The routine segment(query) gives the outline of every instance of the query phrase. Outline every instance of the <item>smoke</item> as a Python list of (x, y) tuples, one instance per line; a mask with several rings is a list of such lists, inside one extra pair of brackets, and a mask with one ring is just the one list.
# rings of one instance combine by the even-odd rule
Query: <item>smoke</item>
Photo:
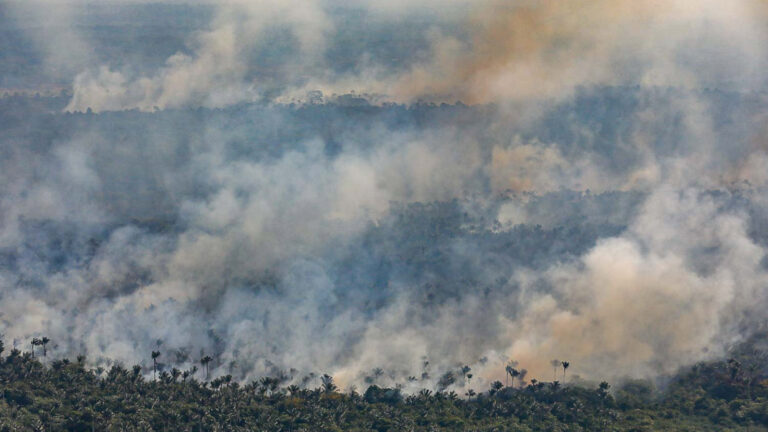
[(501, 102), (506, 100), (552, 98), (567, 95), (578, 85), (635, 85), (694, 87), (727, 83), (742, 88), (764, 81), (759, 72), (765, 61), (762, 48), (765, 44), (763, 3), (755, 1), (717, 2), (680, 0), (663, 4), (653, 1), (494, 1), (481, 3), (467, 23), (471, 37), (467, 43), (449, 36), (434, 38), (432, 60), (418, 65), (396, 81), (394, 96), (401, 100), (420, 98), (444, 100), (462, 100), (469, 103)]
[(260, 60), (252, 58), (252, 51), (267, 31), (276, 28), (287, 27), (296, 46), (291, 59), (278, 66), (277, 74), (288, 84), (303, 77), (295, 72), (315, 60), (324, 49), (324, 39), (329, 25), (327, 17), (315, 1), (297, 0), (284, 2), (257, 1), (243, 2), (223, 2), (211, 24), (211, 29), (198, 34), (190, 44), (191, 54), (180, 52), (168, 58), (164, 66), (152, 76), (129, 78), (105, 65), (84, 72), (75, 77), (74, 96), (66, 109), (70, 111), (80, 111), (90, 108), (98, 111), (128, 109), (152, 110), (156, 108), (175, 108), (185, 106), (197, 106), (218, 107), (259, 98), (261, 85), (248, 78), (249, 62)]
[[(402, 384), (411, 389), (436, 386), (443, 373), (471, 366), (477, 388), (504, 377), (504, 366), (513, 359), (534, 378), (550, 379), (552, 357), (571, 361), (570, 373), (593, 379), (655, 376), (721, 353), (763, 324), (758, 313), (764, 307), (766, 195), (764, 117), (768, 103), (762, 93), (764, 4), (755, 1), (713, 2), (672, 1), (440, 2), (439, 14), (424, 18), (439, 6), (370, 1), (351, 11), (332, 2), (217, 2), (209, 25), (184, 35), (185, 45), (158, 67), (107, 65), (74, 23), (78, 3), (71, 4), (56, 29), (34, 30), (49, 64), (75, 68), (72, 97), (57, 110), (17, 105), (3, 98), (0, 115), (9, 132), (0, 141), (0, 328), (4, 338), (21, 346), (40, 333), (53, 339), (53, 356), (86, 353), (93, 364), (144, 363), (150, 350), (161, 349), (163, 362), (189, 368), (205, 353), (214, 356), (213, 375), (229, 373), (242, 380), (295, 367), (293, 383), (312, 373), (331, 373), (341, 385)], [(423, 24), (407, 44), (392, 48), (402, 19)], [(375, 101), (462, 101), (473, 105), (374, 103)], [(69, 38), (77, 49), (70, 55), (55, 44)]]
[[(92, 48), (88, 42), (72, 25), (76, 20), (76, 13), (71, 3), (55, 1), (43, 4), (39, 2), (12, 1), (0, 3), (0, 15), (10, 19), (3, 24), (29, 29), (25, 33), (27, 40), (21, 41), (32, 46), (34, 51), (38, 52), (42, 64), (35, 65), (43, 70), (42, 75), (50, 80), (58, 81), (63, 77), (68, 77), (80, 72), (84, 66), (93, 64), (95, 60)], [(20, 47), (7, 47), (16, 50)]]
[[(269, 100), (282, 101), (305, 100), (308, 92), (320, 91), (327, 95), (356, 91), (400, 102), (423, 100), (475, 103), (566, 97), (578, 85), (642, 85), (694, 88), (710, 86), (746, 89), (763, 84), (765, 32), (762, 23), (766, 9), (759, 0), (728, 2), (677, 0), (662, 6), (654, 1), (605, 1), (593, 0), (540, 2), (493, 0), (477, 2), (443, 2), (430, 20), (414, 36), (425, 43), (426, 54), (401, 59), (402, 65), (394, 70), (366, 50), (361, 53), (347, 52), (343, 61), (355, 65), (350, 71), (337, 71), (326, 54), (339, 48), (328, 45), (360, 15), (335, 17), (335, 2), (298, 1), (292, 2), (222, 1), (209, 27), (191, 36), (185, 49), (169, 57), (162, 68), (147, 76), (82, 59), (83, 72), (74, 79), (74, 94), (67, 111), (174, 108), (186, 106), (222, 107), (244, 101)], [(371, 1), (360, 4), (363, 18), (374, 22), (423, 16), (437, 7)], [(283, 51), (265, 56), (271, 45), (278, 45)]]
[(650, 376), (660, 373), (671, 373), (687, 363), (717, 355), (739, 334), (740, 316), (756, 313), (755, 304), (764, 304), (765, 268), (761, 265), (765, 252), (749, 238), (743, 217), (719, 210), (711, 198), (695, 190), (678, 191), (662, 188), (649, 197), (637, 218), (624, 235), (601, 241), (576, 264), (552, 267), (543, 277), (553, 288), (553, 292), (542, 295), (532, 286), (522, 289), (530, 310), (520, 319), (512, 323), (516, 341), (507, 353), (512, 357), (533, 365), (539, 373), (545, 374), (546, 359), (565, 354), (588, 376), (595, 376), (606, 370), (621, 371), (628, 376)]

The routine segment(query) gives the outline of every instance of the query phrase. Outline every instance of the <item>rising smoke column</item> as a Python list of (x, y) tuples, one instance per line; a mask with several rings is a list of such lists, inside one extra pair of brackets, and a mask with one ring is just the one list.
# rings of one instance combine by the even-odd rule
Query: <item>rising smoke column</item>
[[(270, 134), (306, 121), (287, 109), (237, 108), (199, 123), (169, 112), (105, 114), (119, 123), (135, 115), (147, 135), (119, 134), (97, 124), (101, 117), (70, 116), (83, 127), (43, 148), (7, 145), (0, 239), (10, 258), (1, 273), (3, 334), (20, 342), (42, 332), (53, 337), (61, 354), (87, 353), (93, 363), (142, 362), (151, 348), (178, 353), (179, 363), (189, 367), (203, 352), (216, 355), (215, 373), (249, 379), (278, 368), (331, 373), (345, 384), (361, 384), (374, 367), (384, 368), (388, 385), (420, 372), (426, 357), (432, 366), (431, 379), (417, 386), (433, 385), (441, 372), (469, 363), (482, 384), (503, 377), (503, 367), (511, 357), (540, 378), (550, 377), (549, 359), (570, 358), (574, 372), (592, 378), (654, 375), (720, 353), (754, 323), (740, 319), (763, 305), (763, 246), (749, 233), (749, 213), (710, 191), (736, 195), (733, 181), (748, 182), (747, 201), (764, 203), (764, 148), (754, 134), (721, 133), (715, 106), (697, 91), (679, 91), (653, 100), (656, 84), (695, 89), (711, 84), (751, 88), (761, 85), (761, 3), (742, 1), (723, 3), (678, 1), (660, 5), (655, 2), (485, 2), (465, 10), (466, 39), (430, 29), (432, 56), (390, 77), (373, 70), (337, 75), (323, 70), (321, 55), (336, 24), (327, 5), (313, 1), (223, 3), (209, 29), (190, 38), (191, 53), (174, 55), (154, 74), (135, 77), (106, 65), (85, 65), (67, 111), (220, 107), (261, 99), (265, 87), (280, 88), (276, 100), (316, 89), (331, 92), (351, 86), (402, 101), (428, 100), (499, 104), (422, 122), (423, 111), (406, 112), (400, 126), (384, 117), (356, 127), (355, 110), (326, 107), (330, 123), (342, 124), (333, 149), (319, 127), (306, 134)], [(498, 248), (485, 247), (483, 235), (515, 233), (514, 226), (496, 226), (494, 219), (535, 226), (542, 219), (526, 214), (536, 196), (565, 189), (639, 192), (645, 198), (619, 232), (595, 235), (597, 243), (571, 257), (521, 263), (505, 255), (523, 235)], [(596, 116), (578, 103), (577, 85), (641, 84), (637, 99), (652, 98), (643, 109), (607, 113), (605, 122), (565, 121), (576, 132), (554, 136), (538, 123), (548, 115), (566, 119)], [(250, 80), (251, 47), (272, 23), (286, 26), (295, 38), (297, 57), (287, 64), (277, 83)], [(483, 220), (440, 219), (445, 207), (419, 232), (430, 207), (408, 220), (391, 203), (429, 204), (457, 199), (462, 213), (486, 216)], [(440, 266), (409, 267), (405, 260), (415, 255), (467, 269), (470, 277), (455, 286), (440, 278)], [(596, 146), (598, 128), (618, 123), (629, 127), (609, 148)], [(372, 2), (369, 11), (383, 16), (413, 13)], [(376, 256), (376, 246), (392, 238), (395, 245)], [(619, 149), (633, 155), (619, 170)], [(759, 115), (743, 127), (756, 128)], [(526, 246), (535, 255), (538, 242)]]

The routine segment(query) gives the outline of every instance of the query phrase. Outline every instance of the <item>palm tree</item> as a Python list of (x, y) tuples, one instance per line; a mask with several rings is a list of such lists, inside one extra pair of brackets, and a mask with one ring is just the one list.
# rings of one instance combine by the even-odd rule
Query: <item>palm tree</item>
[(176, 382), (178, 378), (182, 373), (178, 368), (174, 367), (171, 371), (171, 376), (172, 380), (174, 383)]
[(571, 364), (567, 361), (562, 361), (561, 364), (563, 368), (564, 373), (563, 377), (563, 381), (565, 382), (566, 372), (567, 369), (570, 365)]
[(269, 377), (263, 377), (260, 381), (262, 390), (260, 392), (263, 394), (267, 394), (271, 395), (275, 393), (275, 392), (279, 386), (280, 382), (277, 378)]
[(468, 400), (471, 400), (472, 396), (473, 396), (477, 393), (472, 389), (469, 389), (465, 394), (468, 398)]
[(518, 365), (518, 362), (513, 360), (509, 360), (507, 366), (505, 367), (506, 373), (505, 380), (506, 378), (506, 384), (508, 388), (509, 386), (509, 376), (513, 377), (513, 387), (514, 385), (514, 377), (517, 376), (517, 372), (514, 368)]
[(153, 380), (156, 380), (157, 363), (157, 359), (162, 354), (158, 351), (152, 351), (151, 356), (151, 357), (153, 361)]
[(514, 388), (514, 382), (517, 377), (519, 377), (520, 373), (519, 371), (510, 365), (509, 364), (506, 368), (507, 375), (512, 378), (512, 385)]
[(520, 371), (516, 369), (512, 369), (512, 376), (511, 374), (512, 380), (512, 384), (514, 388), (514, 381), (520, 377)]
[(200, 361), (201, 363), (204, 367), (206, 371), (206, 379), (209, 379), (209, 364), (212, 360), (212, 358), (211, 357), (206, 355), (202, 357)]
[(46, 346), (50, 341), (50, 339), (49, 338), (44, 336), (40, 340), (40, 344), (42, 345), (43, 349), (43, 354), (45, 358), (47, 355), (47, 351)]
[(32, 348), (32, 356), (34, 359), (35, 355), (35, 346), (37, 346), (41, 345), (41, 340), (38, 338), (33, 338), (31, 342)]
[(333, 379), (330, 375), (326, 374), (324, 374), (321, 378), (323, 391), (326, 393), (330, 393), (334, 392), (337, 388), (338, 387), (334, 384)]

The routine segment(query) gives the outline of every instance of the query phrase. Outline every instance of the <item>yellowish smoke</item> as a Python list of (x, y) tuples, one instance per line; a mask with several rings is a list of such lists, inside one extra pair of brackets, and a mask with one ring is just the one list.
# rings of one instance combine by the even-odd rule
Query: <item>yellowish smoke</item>
[(679, 64), (676, 56), (682, 45), (695, 40), (699, 32), (729, 39), (746, 51), (759, 37), (759, 19), (766, 16), (766, 2), (762, 0), (739, 0), (731, 2), (680, 0), (562, 0), (540, 1), (516, 0), (494, 0), (482, 3), (465, 23), (470, 36), (468, 41), (436, 36), (433, 40), (433, 57), (431, 62), (419, 65), (398, 80), (393, 93), (394, 99), (405, 100), (414, 99), (461, 100), (467, 103), (483, 103), (509, 99), (523, 99), (553, 97), (565, 94), (577, 85), (635, 83), (657, 85), (696, 85), (696, 71), (687, 70)]

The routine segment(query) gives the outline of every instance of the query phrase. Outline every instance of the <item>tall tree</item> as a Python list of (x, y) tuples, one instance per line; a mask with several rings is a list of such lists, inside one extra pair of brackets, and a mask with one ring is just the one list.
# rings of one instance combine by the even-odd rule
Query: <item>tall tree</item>
[(34, 359), (35, 355), (35, 347), (41, 345), (41, 339), (34, 337), (31, 342), (32, 348), (32, 356)]
[(511, 378), (512, 380), (512, 387), (516, 386), (515, 385), (515, 380), (519, 377), (520, 373), (517, 369), (510, 366), (507, 367), (507, 372)]
[(212, 358), (211, 357), (206, 355), (202, 357), (200, 361), (204, 368), (205, 368), (206, 374), (206, 380), (209, 379), (209, 364), (212, 360)]
[(509, 360), (507, 365), (505, 368), (506, 373), (505, 378), (506, 382), (506, 386), (509, 387), (509, 377), (513, 377), (513, 387), (514, 385), (514, 377), (517, 376), (515, 372), (516, 372), (515, 368), (518, 364), (518, 362), (513, 360)]
[(151, 355), (153, 362), (153, 380), (156, 380), (157, 364), (157, 358), (159, 358), (161, 354), (159, 351), (152, 351)]
[(44, 336), (40, 340), (40, 344), (42, 345), (43, 349), (43, 354), (45, 358), (47, 355), (47, 349), (46, 347), (50, 340), (49, 338)]
[(563, 380), (565, 383), (566, 371), (570, 365), (571, 364), (567, 361), (562, 361), (561, 364), (563, 368)]
[(465, 394), (468, 398), (468, 400), (471, 400), (472, 396), (473, 396), (477, 393), (472, 389), (469, 389)]

